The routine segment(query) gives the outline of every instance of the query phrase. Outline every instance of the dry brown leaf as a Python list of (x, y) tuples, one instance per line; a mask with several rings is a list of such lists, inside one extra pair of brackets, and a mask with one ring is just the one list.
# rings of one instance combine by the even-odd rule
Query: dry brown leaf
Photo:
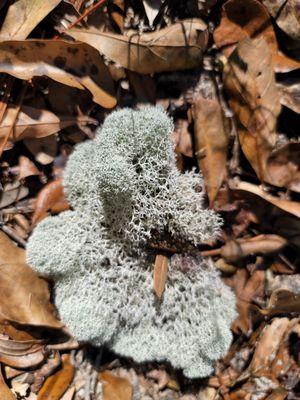
[(157, 254), (155, 260), (153, 275), (153, 287), (156, 294), (160, 300), (163, 295), (168, 275), (168, 257), (164, 256), (165, 255)]
[(57, 153), (58, 144), (57, 143), (57, 135), (51, 135), (41, 138), (32, 138), (24, 139), (23, 143), (33, 155), (36, 161), (43, 165), (49, 164), (53, 162)]
[(75, 371), (74, 367), (70, 361), (70, 356), (66, 354), (62, 355), (62, 366), (59, 370), (49, 377), (46, 380), (38, 394), (37, 400), (60, 400), (61, 398), (68, 388), (73, 379)]
[(7, 385), (4, 379), (0, 368), (0, 396), (1, 400), (16, 400), (16, 398), (12, 392)]
[(11, 367), (23, 369), (28, 368), (35, 367), (45, 360), (46, 355), (43, 344), (39, 340), (20, 341), (12, 340), (0, 334), (0, 362)]
[(4, 72), (21, 79), (28, 80), (36, 76), (46, 76), (63, 84), (80, 89), (88, 89), (93, 95), (93, 100), (104, 107), (111, 108), (115, 106), (116, 102), (114, 94), (114, 84), (109, 72), (101, 57), (97, 51), (84, 43), (77, 43), (60, 40), (32, 40), (6, 41), (0, 43), (0, 72)]
[(53, 308), (49, 301), (50, 297), (48, 285), (43, 279), (39, 278), (35, 272), (26, 264), (17, 263), (0, 264), (0, 285), (1, 289), (0, 316), (2, 321), (9, 321), (17, 323), (38, 326), (43, 326), (53, 328), (59, 328), (63, 327), (63, 323), (56, 319), (53, 312)]
[(43, 0), (19, 0), (10, 5), (4, 21), (0, 31), (0, 41), (15, 39), (25, 39), (38, 24), (42, 20), (63, 0), (47, 0), (46, 2)]
[(19, 166), (18, 164), (19, 170), (18, 180), (24, 179), (30, 176), (39, 175), (40, 175), (40, 172), (35, 165), (28, 157), (24, 156), (20, 156), (19, 159)]
[(230, 57), (224, 71), (224, 82), (225, 88), (229, 96), (229, 103), (238, 118), (238, 130), (239, 140), (243, 151), (259, 178), (264, 181), (271, 183), (267, 173), (267, 160), (276, 143), (276, 122), (281, 109), (278, 91), (275, 84), (275, 79), (271, 61), (271, 55), (264, 39), (260, 38), (254, 40), (246, 39), (240, 43)]
[(193, 105), (193, 117), (195, 122), (194, 127), (195, 151), (199, 166), (204, 177), (206, 187), (211, 207), (226, 176), (226, 166), (228, 146), (228, 142), (229, 138), (225, 128), (223, 112), (219, 102), (215, 99), (207, 99), (198, 97)]
[[(38, 109), (26, 106), (22, 106), (15, 121), (8, 140), (14, 142), (28, 138), (41, 138), (55, 133), (63, 129), (76, 124), (96, 124), (97, 121), (87, 116), (80, 116), (76, 117), (68, 116), (58, 116), (48, 110)], [(12, 117), (14, 116), (15, 106), (12, 105), (7, 108), (5, 114), (0, 124), (0, 140), (7, 135), (12, 125)]]
[(4, 232), (0, 231), (0, 265), (6, 263), (25, 263), (26, 257), (25, 251), (16, 245)]
[(27, 196), (29, 192), (28, 188), (20, 184), (20, 182), (16, 181), (14, 182), (5, 184), (1, 193), (0, 198), (0, 209), (5, 207), (18, 201)]
[(299, 114), (300, 114), (300, 86), (299, 82), (286, 80), (287, 81), (285, 81), (281, 83), (277, 83), (277, 88), (279, 89), (280, 93), (280, 100), (281, 104), (289, 108), (295, 112)]
[(130, 36), (120, 35), (107, 32), (95, 32), (89, 28), (73, 28), (67, 31), (73, 38), (88, 44), (96, 49), (107, 58), (120, 65), (128, 69), (139, 73), (150, 74), (165, 71), (170, 71), (194, 68), (198, 66), (202, 59), (202, 55), (207, 46), (208, 38), (208, 33), (206, 24), (201, 20), (196, 18), (177, 22), (166, 28), (153, 32), (140, 35), (137, 33)]
[(286, 72), (300, 68), (300, 62), (292, 59), (279, 52), (276, 36), (272, 25), (270, 17), (265, 7), (257, 0), (229, 0), (223, 5), (221, 23), (214, 32), (214, 39), (217, 47), (221, 48), (225, 55), (229, 56), (237, 44), (246, 38), (255, 38), (262, 37), (266, 40), (266, 44), (269, 48), (272, 56), (272, 61), (276, 72)]
[(239, 190), (249, 192), (258, 196), (262, 198), (268, 202), (281, 209), (300, 218), (300, 203), (295, 201), (286, 200), (278, 197), (273, 196), (269, 194), (259, 186), (252, 184), (248, 182), (244, 182), (235, 180), (230, 180), (229, 185), (232, 190)]
[(45, 185), (38, 194), (35, 207), (35, 211), (32, 218), (32, 225), (34, 226), (44, 218), (47, 216), (49, 211), (56, 213), (69, 209), (69, 205), (64, 193), (64, 190), (61, 177)]
[(300, 40), (300, 17), (299, 4), (298, 0), (263, 0), (263, 3), (266, 7), (270, 13), (275, 19), (279, 27), (290, 37), (295, 40)]
[(102, 382), (103, 386), (103, 400), (132, 400), (133, 391), (132, 387), (130, 383), (127, 379), (117, 376), (108, 371), (100, 372), (99, 377)]

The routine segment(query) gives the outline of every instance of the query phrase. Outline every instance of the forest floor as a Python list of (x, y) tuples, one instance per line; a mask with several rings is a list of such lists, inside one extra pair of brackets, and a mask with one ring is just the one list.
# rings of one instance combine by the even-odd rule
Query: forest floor
[[(300, 145), (299, 138), (300, 116), (300, 9), (297, 0), (60, 0), (3, 0), (0, 5), (0, 149), (1, 156), (0, 241), (0, 364), (0, 399), (57, 400), (140, 400), (269, 400), (300, 399), (300, 277), (299, 273), (300, 219)], [(206, 379), (190, 380), (162, 363), (139, 365), (103, 349), (78, 345), (56, 316), (48, 283), (38, 277), (26, 263), (26, 242), (36, 224), (48, 215), (57, 214), (69, 208), (62, 186), (62, 173), (75, 144), (93, 137), (95, 129), (115, 107), (139, 107), (145, 104), (160, 104), (174, 120), (175, 130), (172, 136), (176, 144), (178, 168), (183, 171), (196, 167), (203, 175), (207, 192), (207, 205), (219, 213), (225, 221), (217, 243), (204, 244), (197, 249), (205, 257), (212, 257), (224, 280), (236, 293), (238, 316), (232, 326), (234, 340), (226, 357), (218, 362), (214, 373)]]

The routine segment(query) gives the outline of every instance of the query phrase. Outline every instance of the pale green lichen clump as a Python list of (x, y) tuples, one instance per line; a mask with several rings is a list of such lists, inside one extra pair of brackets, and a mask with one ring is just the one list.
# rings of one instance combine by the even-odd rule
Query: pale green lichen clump
[(55, 302), (62, 318), (79, 341), (87, 341), (97, 345), (107, 345), (119, 354), (130, 357), (139, 362), (152, 361), (168, 361), (176, 368), (182, 368), (185, 375), (192, 378), (206, 376), (211, 373), (215, 360), (225, 355), (231, 341), (230, 325), (236, 315), (234, 295), (222, 281), (212, 264), (197, 255), (174, 255), (170, 261), (168, 278), (162, 301), (158, 300), (154, 294), (152, 274), (154, 255), (147, 247), (147, 243), (153, 234), (162, 236), (167, 234), (180, 241), (189, 241), (196, 245), (205, 240), (215, 238), (219, 231), (221, 220), (213, 211), (203, 209), (203, 183), (201, 177), (194, 171), (182, 175), (176, 168), (175, 157), (169, 135), (173, 128), (172, 122), (160, 108), (151, 107), (139, 111), (125, 110), (114, 112), (108, 117), (94, 139), (79, 145), (69, 159), (64, 177), (66, 192), (74, 211), (67, 211), (55, 217), (48, 217), (37, 226), (28, 243), (28, 262), (42, 275), (52, 278), (55, 283)]

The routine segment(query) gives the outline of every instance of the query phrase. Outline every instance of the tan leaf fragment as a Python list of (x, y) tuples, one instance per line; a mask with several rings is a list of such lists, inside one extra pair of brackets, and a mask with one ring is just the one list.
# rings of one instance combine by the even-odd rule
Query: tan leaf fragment
[(47, 0), (46, 2), (43, 0), (19, 0), (11, 4), (9, 8), (0, 31), (0, 41), (15, 39), (25, 39), (31, 32), (62, 0)]
[(47, 378), (37, 396), (37, 400), (60, 400), (68, 388), (73, 379), (75, 373), (75, 369), (70, 360), (70, 355), (64, 354), (62, 357), (62, 367), (56, 372), (52, 375)]
[(25, 263), (26, 257), (25, 251), (16, 245), (4, 232), (0, 231), (0, 265), (6, 263)]
[(143, 4), (149, 23), (150, 27), (153, 26), (153, 23), (160, 10), (161, 7), (164, 2), (164, 0), (143, 0)]
[(20, 156), (19, 159), (19, 166), (18, 164), (19, 172), (18, 179), (21, 180), (26, 178), (30, 176), (39, 175), (40, 175), (40, 172), (35, 165), (28, 157), (24, 156)]
[(271, 54), (263, 38), (253, 40), (246, 39), (240, 43), (230, 57), (224, 71), (224, 85), (229, 97), (229, 103), (238, 119), (238, 131), (239, 139), (243, 152), (258, 176), (262, 180), (271, 183), (267, 170), (267, 160), (276, 143), (277, 138), (276, 129), (277, 118), (281, 110), (279, 94), (275, 84), (275, 79), (271, 61)]
[(154, 290), (158, 298), (161, 299), (162, 295), (163, 295), (167, 279), (168, 273), (168, 257), (164, 256), (165, 255), (157, 254), (155, 260), (153, 275), (153, 284)]
[(128, 36), (107, 32), (95, 32), (89, 28), (79, 28), (75, 27), (67, 31), (69, 35), (78, 40), (88, 44), (96, 49), (103, 55), (112, 61), (130, 70), (145, 74), (150, 74), (165, 71), (170, 71), (188, 69), (194, 68), (200, 65), (202, 59), (202, 55), (207, 46), (208, 36), (207, 26), (202, 20), (194, 18), (177, 22), (168, 27), (152, 32), (139, 35), (138, 33)]
[(203, 175), (210, 203), (212, 205), (224, 180), (227, 173), (226, 166), (229, 137), (224, 125), (224, 118), (222, 109), (219, 103), (216, 99), (207, 99), (198, 97), (193, 104), (193, 117), (195, 122), (194, 127), (195, 151), (199, 166)]
[(80, 89), (88, 89), (92, 94), (95, 102), (106, 108), (111, 108), (115, 106), (116, 102), (114, 91), (114, 84), (110, 74), (102, 58), (96, 50), (84, 43), (69, 42), (61, 40), (41, 40), (29, 39), (31, 40), (5, 41), (0, 43), (0, 72), (7, 73), (21, 79), (28, 80), (36, 76), (46, 76), (63, 84)]
[(117, 376), (108, 371), (104, 371), (99, 373), (99, 378), (102, 382), (103, 388), (103, 400), (132, 400), (133, 390), (132, 386), (128, 380), (122, 377)]

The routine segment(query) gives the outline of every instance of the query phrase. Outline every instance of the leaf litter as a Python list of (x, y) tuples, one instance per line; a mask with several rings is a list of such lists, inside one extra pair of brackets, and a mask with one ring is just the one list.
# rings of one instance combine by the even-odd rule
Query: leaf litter
[[(296, 1), (243, 0), (174, 2), (156, 1), (51, 0), (47, 2), (21, 0), (4, 3), (0, 11), (0, 147), (1, 151), (0, 246), (0, 373), (0, 399), (57, 400), (117, 399), (200, 400), (272, 400), (299, 399), (300, 290), (299, 271), (300, 222), (299, 187), (299, 55), (300, 41), (299, 12)], [(69, 207), (63, 192), (62, 175), (68, 157), (75, 145), (93, 136), (94, 124), (100, 124), (113, 107), (139, 107), (146, 103), (160, 104), (174, 118), (175, 130), (172, 134), (179, 169), (183, 172), (196, 167), (204, 178), (209, 206), (221, 213), (225, 224), (216, 243), (204, 243), (196, 248), (171, 241), (167, 236), (158, 242), (155, 237), (150, 245), (157, 254), (153, 269), (153, 289), (160, 302), (168, 276), (168, 259), (171, 254), (193, 250), (213, 259), (224, 280), (236, 292), (238, 317), (233, 324), (234, 340), (226, 357), (218, 362), (214, 372), (208, 379), (195, 382), (186, 380), (179, 371), (174, 371), (162, 362), (140, 366), (127, 359), (121, 359), (106, 350), (78, 344), (55, 312), (51, 283), (40, 277), (26, 264), (24, 247), (34, 225), (50, 214), (58, 214)]]

